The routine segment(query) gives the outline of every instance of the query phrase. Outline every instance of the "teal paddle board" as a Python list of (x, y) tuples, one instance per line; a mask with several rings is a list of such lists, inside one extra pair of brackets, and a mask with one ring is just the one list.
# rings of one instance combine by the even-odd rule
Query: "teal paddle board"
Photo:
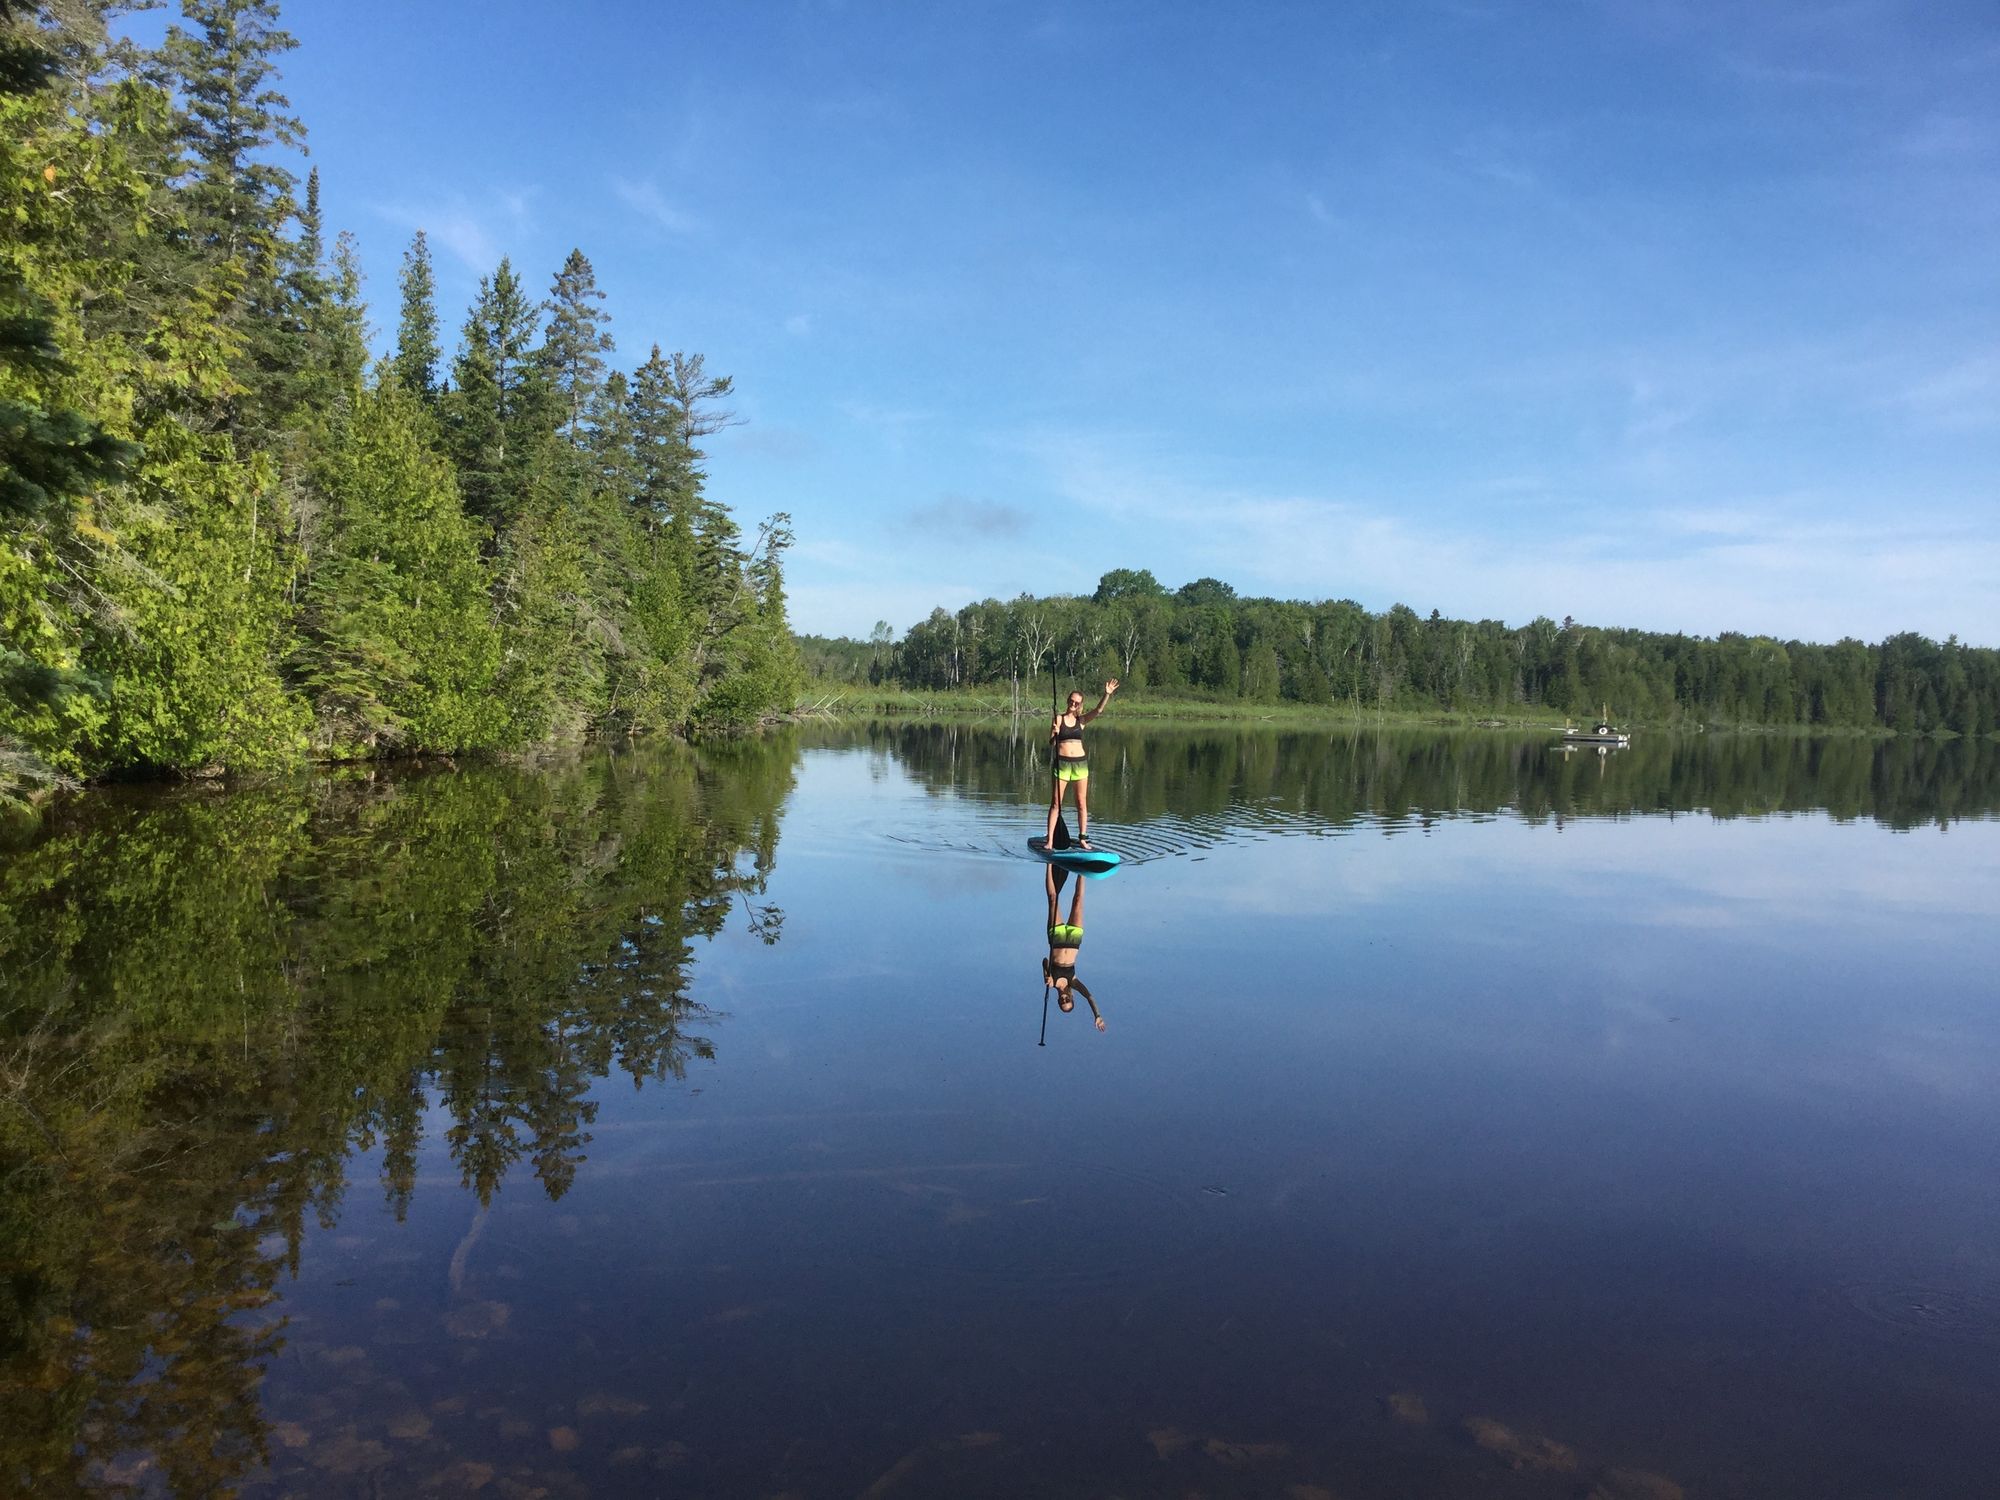
[(1028, 847), (1041, 858), (1066, 867), (1086, 872), (1103, 872), (1118, 868), (1122, 857), (1116, 852), (1100, 848), (1087, 850), (1072, 847), (1065, 849), (1048, 849), (1044, 837), (1036, 836), (1028, 839)]

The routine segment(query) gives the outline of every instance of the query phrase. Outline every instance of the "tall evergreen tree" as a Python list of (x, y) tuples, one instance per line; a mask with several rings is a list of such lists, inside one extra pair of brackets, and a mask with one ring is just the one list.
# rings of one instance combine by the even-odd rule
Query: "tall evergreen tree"
[(634, 372), (630, 400), (634, 444), (641, 481), (633, 499), (654, 529), (665, 529), (678, 522), (691, 550), (692, 516), (687, 500), (689, 485), (687, 447), (682, 431), (681, 414), (672, 394), (672, 368), (655, 343), (646, 361)]
[(296, 176), (268, 155), (273, 146), (302, 147), (306, 130), (285, 96), (270, 86), (277, 75), (276, 57), (298, 46), (295, 37), (278, 26), (278, 0), (182, 0), (182, 14), (194, 29), (170, 26), (162, 55), (178, 87), (185, 119), (183, 134), (192, 158), (182, 195), (194, 233), (220, 256), (253, 259), (273, 252), (272, 241), (288, 215)]
[(286, 271), (311, 255), (306, 245), (287, 240), (285, 231), (296, 214), (296, 176), (274, 154), (278, 148), (303, 148), (305, 129), (275, 85), (278, 57), (297, 46), (296, 39), (278, 25), (278, 0), (181, 0), (187, 27), (171, 26), (160, 54), (179, 96), (187, 155), (183, 178), (176, 184), (191, 247), (198, 259), (236, 266), (241, 290), (222, 315), (243, 342), (237, 370), (243, 389), (224, 412), (231, 428), (261, 442), (302, 397), (291, 382), (306, 360), (306, 314)]
[(465, 324), (446, 411), (448, 436), (468, 511), (499, 527), (521, 509), (531, 466), (544, 439), (553, 429), (553, 414), (544, 365), (534, 351), (538, 308), (527, 298), (509, 260), (503, 259), (492, 276), (481, 279), (478, 296)]
[(588, 423), (587, 447), (591, 457), (592, 483), (629, 509), (640, 493), (645, 479), (639, 453), (629, 381), (622, 371), (612, 371), (594, 396), (586, 414)]
[(367, 365), (369, 331), (359, 248), (351, 232), (343, 230), (336, 237), (329, 277), (330, 294), (317, 316), (312, 330), (314, 365), (329, 372), (338, 382), (344, 395), (359, 387)]
[(567, 436), (576, 443), (584, 416), (604, 376), (606, 355), (616, 347), (607, 327), (610, 315), (599, 305), (606, 297), (596, 284), (593, 267), (580, 250), (573, 249), (554, 280), (548, 305), (550, 316), (542, 354), (551, 384), (564, 405)]
[(697, 639), (704, 677), (726, 669), (728, 664), (708, 650), (743, 619), (752, 599), (743, 571), (746, 560), (739, 544), (741, 532), (726, 508), (706, 493), (705, 455), (697, 441), (736, 423), (735, 415), (718, 404), (733, 392), (733, 378), (707, 374), (704, 355), (676, 352), (664, 362), (663, 396), (674, 430), (669, 453), (671, 500), (677, 530), (690, 546), (688, 597), (697, 617)]
[(400, 275), (401, 307), (396, 351), (392, 367), (394, 378), (409, 392), (428, 402), (436, 396), (440, 358), (439, 323), (435, 301), (435, 277), (426, 234), (419, 228), (404, 256)]
[(592, 494), (582, 513), (594, 585), (611, 625), (604, 660), (608, 686), (605, 712), (611, 724), (633, 730), (668, 730), (684, 722), (692, 704), (693, 678), (686, 664), (688, 642), (680, 572), (674, 563), (669, 532), (649, 525), (646, 513), (634, 503), (644, 484), (627, 378), (615, 371), (605, 381), (586, 415)]
[(316, 270), (325, 258), (324, 224), (320, 201), (320, 174), (316, 166), (308, 171), (304, 203), (299, 212), (298, 262), (310, 270)]

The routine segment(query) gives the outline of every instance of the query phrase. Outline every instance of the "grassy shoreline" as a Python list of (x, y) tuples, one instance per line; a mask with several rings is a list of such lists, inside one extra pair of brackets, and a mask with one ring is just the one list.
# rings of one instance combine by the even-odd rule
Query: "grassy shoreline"
[[(1566, 722), (1583, 727), (1594, 715), (1571, 716), (1547, 707), (1516, 706), (1504, 712), (1488, 709), (1449, 710), (1432, 707), (1371, 708), (1345, 701), (1322, 705), (1156, 696), (1142, 692), (1121, 692), (1106, 713), (1121, 720), (1224, 725), (1257, 723), (1284, 726), (1336, 725), (1412, 729), (1481, 729), (1499, 732), (1560, 732)], [(1008, 693), (974, 689), (923, 693), (891, 686), (817, 684), (801, 700), (798, 716), (846, 719), (871, 717), (1006, 720), (1013, 716)], [(1712, 732), (1881, 738), (1896, 737), (1892, 729), (1758, 723), (1624, 720), (1615, 715), (1620, 728), (1658, 734), (1694, 734)], [(1040, 719), (1048, 714), (1047, 704), (1031, 698), (1022, 703), (1022, 718)], [(1948, 731), (1928, 737), (1956, 738)]]

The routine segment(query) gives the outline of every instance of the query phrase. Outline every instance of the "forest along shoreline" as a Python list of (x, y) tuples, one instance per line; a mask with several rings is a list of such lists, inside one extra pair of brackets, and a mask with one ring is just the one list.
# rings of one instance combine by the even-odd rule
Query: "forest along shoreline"
[(954, 701), (1033, 713), (1051, 674), (1078, 684), (1120, 678), (1119, 714), (1236, 715), (1315, 710), (1355, 718), (1536, 725), (1604, 713), (1623, 726), (1766, 728), (1983, 736), (2000, 729), (2000, 651), (1904, 632), (1873, 645), (1852, 638), (1826, 645), (1725, 631), (1712, 638), (1536, 618), (1521, 626), (1422, 615), (1402, 603), (1376, 614), (1351, 599), (1305, 601), (1243, 597), (1226, 581), (1201, 577), (1170, 591), (1147, 569), (1118, 568), (1103, 574), (1092, 595), (980, 600), (952, 613), (940, 607), (898, 639), (889, 622), (879, 620), (867, 640), (807, 635), (799, 637), (811, 704), (856, 701), (892, 713)]

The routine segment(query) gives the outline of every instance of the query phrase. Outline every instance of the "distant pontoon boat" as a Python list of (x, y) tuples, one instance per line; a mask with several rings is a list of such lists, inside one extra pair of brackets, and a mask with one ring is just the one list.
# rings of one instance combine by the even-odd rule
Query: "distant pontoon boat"
[(1567, 724), (1562, 733), (1562, 740), (1567, 745), (1624, 746), (1630, 743), (1630, 733), (1614, 728), (1610, 721), (1607, 706), (1601, 709), (1600, 717), (1594, 728), (1586, 731)]

